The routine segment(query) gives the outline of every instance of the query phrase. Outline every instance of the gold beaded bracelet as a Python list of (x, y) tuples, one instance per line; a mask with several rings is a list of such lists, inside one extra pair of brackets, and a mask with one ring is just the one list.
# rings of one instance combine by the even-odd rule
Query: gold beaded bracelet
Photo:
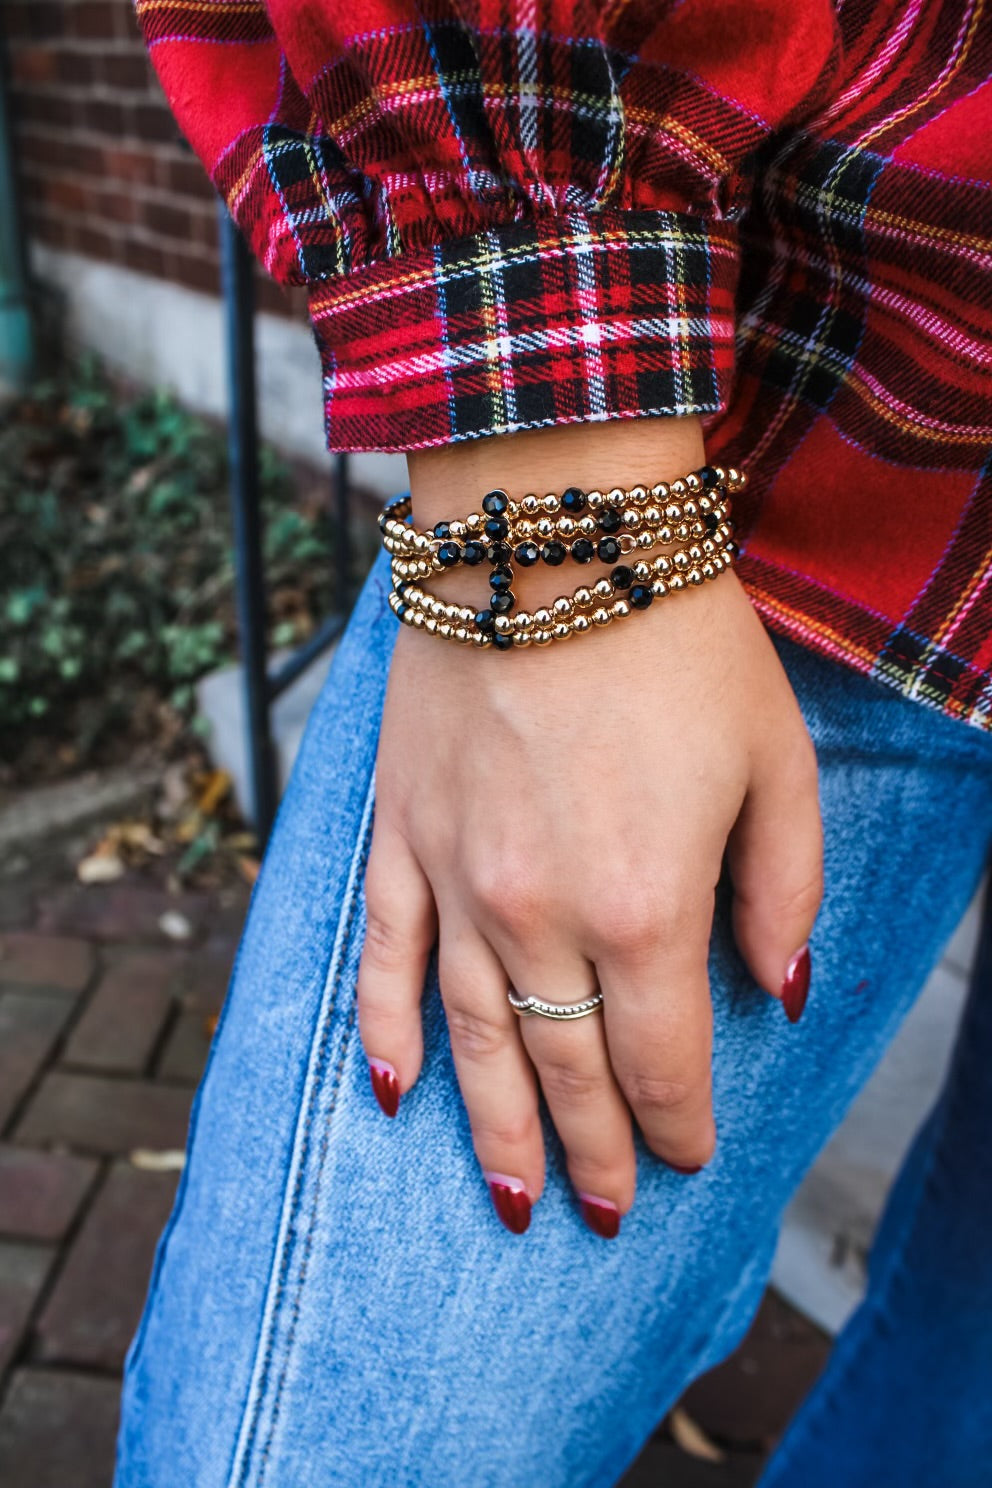
[[(528, 495), (514, 503), (503, 490), (487, 493), (482, 514), (472, 513), (461, 521), (439, 522), (429, 534), (409, 525), (410, 497), (390, 501), (378, 519), (384, 544), (392, 556), (390, 606), (402, 622), (462, 643), (503, 650), (565, 638), (648, 608), (654, 599), (713, 578), (731, 565), (738, 548), (732, 539), (728, 493), (744, 487), (747, 475), (738, 469), (704, 466), (673, 482), (600, 492), (569, 488), (560, 497)], [(527, 568), (541, 560), (556, 568), (568, 557), (582, 564), (596, 558), (616, 565), (608, 576), (531, 612), (515, 611), (511, 561)], [(481, 610), (445, 601), (421, 588), (417, 581), (465, 562), (470, 566), (487, 559), (490, 564), (491, 606)], [(616, 563), (616, 559), (679, 540), (686, 544), (646, 562)]]

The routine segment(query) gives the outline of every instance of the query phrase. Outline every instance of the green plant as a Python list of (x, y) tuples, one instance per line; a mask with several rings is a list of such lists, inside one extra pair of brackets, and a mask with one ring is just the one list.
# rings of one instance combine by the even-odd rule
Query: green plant
[[(70, 741), (76, 758), (87, 758), (113, 734), (154, 731), (162, 721), (155, 705), (164, 703), (192, 721), (195, 679), (234, 656), (233, 568), (223, 435), (160, 391), (122, 398), (94, 361), (86, 361), (64, 379), (42, 383), (0, 418), (0, 756), (9, 763), (38, 736)], [(333, 539), (326, 516), (295, 509), (291, 473), (271, 450), (264, 450), (261, 467), (272, 644), (288, 644), (304, 635), (333, 602)]]

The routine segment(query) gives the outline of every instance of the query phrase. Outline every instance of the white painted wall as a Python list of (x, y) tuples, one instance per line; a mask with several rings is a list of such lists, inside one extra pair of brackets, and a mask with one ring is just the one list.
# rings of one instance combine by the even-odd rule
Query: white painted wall
[[(227, 403), (222, 307), (218, 299), (132, 271), (33, 243), (31, 249), (32, 271), (40, 284), (53, 284), (64, 294), (68, 336), (74, 344), (97, 352), (111, 369), (145, 384), (170, 388), (187, 407), (216, 417), (226, 417)], [(307, 326), (277, 316), (258, 314), (255, 322), (261, 434), (286, 452), (320, 463), (328, 460), (324, 439), (321, 381), (317, 349)], [(353, 457), (353, 480), (387, 497), (407, 489), (405, 457), (364, 452)]]

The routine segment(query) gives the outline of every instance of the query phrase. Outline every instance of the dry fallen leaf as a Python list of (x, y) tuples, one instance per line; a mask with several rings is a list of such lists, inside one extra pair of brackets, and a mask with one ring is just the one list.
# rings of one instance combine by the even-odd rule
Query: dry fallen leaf
[(111, 829), (88, 855), (78, 863), (76, 871), (78, 880), (85, 885), (112, 882), (122, 877), (126, 870), (119, 852), (119, 839), (115, 829)]
[(725, 1453), (707, 1436), (682, 1407), (677, 1406), (672, 1409), (668, 1419), (668, 1425), (673, 1439), (680, 1449), (693, 1457), (716, 1463), (725, 1461)]
[(257, 879), (260, 868), (260, 863), (258, 859), (253, 858), (246, 856), (239, 856), (238, 861), (239, 871), (246, 882), (250, 885), (254, 885)]
[(198, 777), (196, 804), (200, 812), (207, 816), (213, 815), (229, 795), (232, 787), (232, 778), (228, 771), (220, 769), (208, 772), (205, 776)]

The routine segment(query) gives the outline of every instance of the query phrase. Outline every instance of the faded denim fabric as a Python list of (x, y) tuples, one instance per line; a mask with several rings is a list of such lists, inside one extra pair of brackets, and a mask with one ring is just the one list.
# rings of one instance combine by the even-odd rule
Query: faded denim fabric
[[(732, 942), (729, 881), (720, 880), (709, 963), (715, 1012), (713, 1088), (720, 1142), (713, 1163), (694, 1178), (673, 1173), (638, 1144), (638, 1197), (616, 1240), (602, 1241), (583, 1225), (549, 1121), (547, 1187), (524, 1237), (508, 1234), (492, 1209), (456, 1084), (433, 963), (424, 990), (424, 1073), (392, 1122), (378, 1111), (356, 1027), (355, 978), (365, 924), (362, 879), (373, 815), (373, 764), (386, 672), (398, 624), (387, 609), (388, 566), (382, 554), (372, 569), (311, 721), (256, 889), (228, 997), (192, 1117), (190, 1158), (158, 1253), (144, 1316), (128, 1358), (115, 1488), (601, 1488), (614, 1483), (689, 1381), (729, 1353), (746, 1330), (764, 1288), (783, 1207), (893, 1036), (976, 889), (992, 837), (992, 738), (779, 637), (775, 639), (818, 751), (826, 846), (826, 897), (811, 939), (813, 976), (808, 1008), (796, 1027), (754, 983)], [(826, 1440), (809, 1423), (767, 1482), (777, 1488), (863, 1481), (828, 1471), (830, 1451), (857, 1430), (857, 1362), (828, 1395)], [(899, 1387), (940, 1392), (945, 1353), (960, 1341), (952, 1326), (926, 1378)], [(967, 1402), (992, 1436), (987, 1379), (971, 1382)], [(970, 1189), (962, 1223), (988, 1229), (989, 1199)], [(909, 1313), (919, 1349), (931, 1319)], [(888, 1481), (933, 1484), (907, 1466)], [(820, 1458), (821, 1477), (808, 1471), (806, 1446)], [(951, 1472), (941, 1488), (980, 1482)], [(939, 1202), (955, 1206), (955, 1185), (945, 1183)]]

